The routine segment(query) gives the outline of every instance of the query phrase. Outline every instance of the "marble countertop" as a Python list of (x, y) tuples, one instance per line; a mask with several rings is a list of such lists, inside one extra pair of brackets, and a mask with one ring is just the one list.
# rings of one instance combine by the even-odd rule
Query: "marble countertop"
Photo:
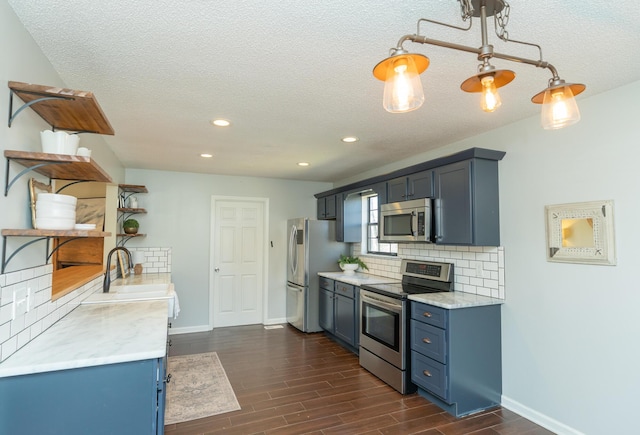
[(419, 294), (409, 295), (407, 299), (414, 301), (420, 302), (448, 309), (454, 309), (490, 305), (504, 304), (505, 300), (456, 291), (452, 292), (446, 292)]
[(166, 351), (167, 329), (167, 300), (139, 302), (125, 302), (114, 304), (98, 304), (80, 305), (67, 315), (0, 364), (0, 377), (5, 377), (141, 360), (163, 357)]
[[(503, 304), (505, 300), (461, 292), (456, 291), (452, 292), (429, 293), (409, 295), (408, 299), (448, 309), (466, 308), (477, 306)], [(375, 275), (357, 272), (352, 275), (341, 272), (319, 272), (318, 275), (335, 280), (358, 286), (374, 284), (382, 284), (399, 282), (399, 280)]]
[(378, 284), (399, 282), (399, 280), (365, 273), (357, 272), (353, 274), (346, 274), (343, 272), (319, 272), (318, 275), (335, 280), (358, 286), (370, 284)]

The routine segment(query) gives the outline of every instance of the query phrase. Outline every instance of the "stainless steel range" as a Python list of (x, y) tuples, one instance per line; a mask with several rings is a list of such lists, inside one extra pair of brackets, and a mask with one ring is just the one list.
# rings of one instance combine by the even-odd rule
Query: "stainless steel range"
[(402, 280), (394, 283), (362, 285), (360, 293), (360, 311), (361, 315), (360, 330), (360, 344), (359, 357), (360, 365), (403, 394), (414, 392), (416, 388), (410, 380), (409, 317), (410, 319), (408, 296), (412, 294), (418, 294), (453, 291), (453, 263), (428, 262), (404, 259), (401, 264)]

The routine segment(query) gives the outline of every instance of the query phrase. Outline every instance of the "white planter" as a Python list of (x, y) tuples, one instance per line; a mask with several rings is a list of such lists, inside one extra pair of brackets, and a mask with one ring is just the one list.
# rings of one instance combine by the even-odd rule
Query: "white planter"
[(349, 275), (353, 275), (358, 268), (359, 267), (358, 264), (341, 264), (340, 267), (344, 272), (345, 274)]

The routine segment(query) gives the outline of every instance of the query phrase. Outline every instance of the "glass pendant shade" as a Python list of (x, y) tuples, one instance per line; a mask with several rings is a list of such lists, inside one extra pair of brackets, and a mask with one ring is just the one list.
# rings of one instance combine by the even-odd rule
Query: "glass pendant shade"
[(559, 129), (579, 122), (580, 118), (579, 110), (570, 86), (562, 86), (546, 90), (543, 97), (541, 117), (541, 123), (543, 128), (549, 130)]
[(388, 112), (395, 113), (400, 113), (407, 112), (420, 108), (424, 102), (424, 94), (418, 71), (415, 62), (411, 56), (397, 56), (397, 58), (389, 61), (386, 75), (383, 100), (383, 106)]
[(482, 77), (481, 81), (482, 87), (482, 97), (481, 102), (482, 110), (486, 112), (492, 112), (502, 105), (501, 100), (495, 84), (494, 77), (490, 75)]

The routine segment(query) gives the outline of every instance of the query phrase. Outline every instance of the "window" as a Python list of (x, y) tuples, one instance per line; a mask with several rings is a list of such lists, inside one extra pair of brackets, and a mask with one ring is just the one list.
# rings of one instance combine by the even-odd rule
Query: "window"
[(398, 247), (396, 243), (391, 243), (379, 242), (378, 237), (378, 222), (379, 212), (378, 195), (373, 195), (368, 197), (367, 198), (367, 206), (368, 210), (367, 217), (367, 252), (374, 254), (389, 255), (396, 256)]

